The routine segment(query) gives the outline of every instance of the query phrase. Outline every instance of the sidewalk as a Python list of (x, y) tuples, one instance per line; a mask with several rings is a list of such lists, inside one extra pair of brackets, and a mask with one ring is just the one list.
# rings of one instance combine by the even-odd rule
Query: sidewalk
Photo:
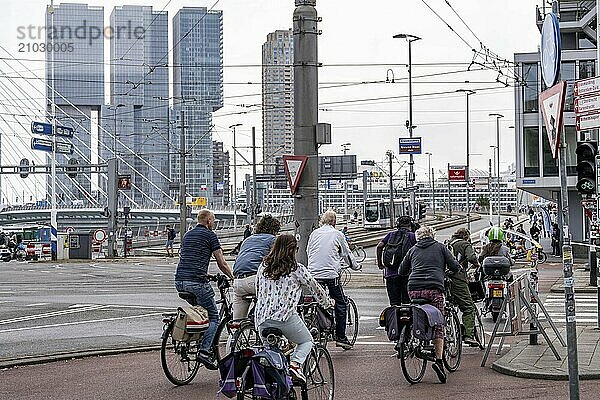
[[(546, 322), (548, 334), (562, 359), (556, 360), (550, 348), (546, 343), (542, 335), (538, 335), (538, 345), (529, 345), (529, 336), (521, 336), (516, 344), (511, 344), (511, 349), (492, 364), (493, 369), (504, 374), (524, 378), (554, 380), (568, 380), (568, 370), (567, 349), (561, 345), (551, 329)], [(600, 379), (600, 333), (594, 324), (577, 324), (578, 363), (580, 379)], [(581, 265), (574, 270), (575, 286), (575, 301), (577, 301), (577, 293), (596, 293), (596, 288), (588, 286), (589, 280), (589, 271), (585, 271)], [(563, 286), (563, 279), (559, 278), (549, 292), (554, 293), (564, 293)], [(557, 324), (565, 342), (566, 342), (566, 333), (563, 324)]]

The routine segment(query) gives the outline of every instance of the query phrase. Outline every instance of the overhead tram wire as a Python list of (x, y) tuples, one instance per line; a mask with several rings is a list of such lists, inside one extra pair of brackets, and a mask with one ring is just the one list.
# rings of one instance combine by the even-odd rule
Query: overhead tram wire
[[(73, 180), (73, 185), (75, 186), (90, 199), (92, 199), (92, 203), (100, 204), (94, 199), (94, 196), (83, 187), (81, 185), (77, 180)], [(84, 162), (92, 163), (81, 150), (76, 146), (74, 146), (75, 153), (79, 153)], [(77, 196), (60, 180), (56, 182), (62, 185), (63, 194), (67, 191), (71, 192), (71, 193), (76, 200)], [(19, 120), (18, 122), (24, 131), (28, 132), (30, 136), (29, 140), (33, 135), (30, 130), (28, 126), (24, 126)], [(87, 174), (83, 174), (90, 184), (90, 189), (93, 185), (91, 178)], [(13, 82), (11, 82), (21, 93), (23, 89), (18, 85)], [(47, 119), (46, 118), (44, 113), (40, 113), (38, 116), (43, 120)], [(14, 91), (7, 86), (4, 86), (6, 91), (6, 89), (14, 95)], [(27, 107), (24, 101), (20, 101), (21, 105), (18, 107)], [(86, 147), (84, 142), (77, 137), (73, 137), (75, 138)], [(23, 143), (22, 139), (19, 136), (19, 139), (24, 146), (27, 147), (28, 143)], [(106, 195), (106, 194), (99, 186), (98, 190)], [(30, 151), (30, 153), (37, 155), (34, 151)], [(0, 82), (0, 85), (4, 85), (4, 84)], [(92, 150), (88, 148), (91, 151)]]
[[(154, 17), (148, 26), (148, 27), (144, 28), (144, 32), (145, 32), (153, 25), (157, 18), (161, 15), (166, 15), (164, 14), (163, 14), (166, 8), (171, 2), (173, 0), (168, 0), (167, 2), (159, 12), (155, 13)], [(123, 59), (129, 52), (134, 46), (139, 41), (140, 37), (139, 35), (136, 35), (136, 39), (119, 59)]]
[[(209, 12), (213, 10), (216, 5), (220, 2), (220, 0), (216, 0), (210, 8), (206, 10), (204, 14), (184, 35), (179, 38), (172, 48), (168, 50), (166, 54), (161, 57), (156, 64), (160, 64), (165, 58), (168, 58), (169, 54), (180, 44), (182, 40), (186, 38), (200, 23), (207, 16)], [(143, 81), (148, 77), (153, 70), (151, 68), (150, 71), (145, 74), (127, 93), (129, 93)]]

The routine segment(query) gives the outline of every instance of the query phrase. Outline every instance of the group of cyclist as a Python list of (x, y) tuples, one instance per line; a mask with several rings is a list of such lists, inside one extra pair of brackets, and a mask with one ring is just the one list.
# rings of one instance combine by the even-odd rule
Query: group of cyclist
[[(475, 328), (476, 308), (469, 287), (469, 281), (483, 279), (480, 266), (484, 258), (491, 256), (505, 256), (513, 264), (508, 248), (502, 244), (504, 234), (503, 230), (497, 227), (490, 228), (487, 233), (490, 242), (485, 245), (479, 259), (471, 243), (469, 229), (459, 228), (446, 245), (436, 241), (434, 231), (428, 226), (417, 227), (407, 215), (397, 218), (397, 230), (386, 235), (377, 246), (377, 265), (384, 273), (390, 306), (410, 303), (414, 299), (426, 299), (444, 315), (445, 291), (444, 281), (446, 274), (451, 282), (450, 295), (452, 300), (462, 313), (462, 323), (464, 327), (463, 340), (469, 346), (479, 346), (474, 336)], [(442, 326), (436, 326), (433, 339), (436, 361), (431, 365), (441, 383), (445, 383), (447, 378), (442, 358), (444, 345), (444, 332)], [(397, 268), (395, 263), (385, 265), (384, 254), (392, 242), (398, 247), (393, 250), (401, 259)]]
[[(346, 336), (346, 298), (339, 278), (342, 261), (351, 266), (356, 262), (350, 251), (344, 233), (336, 229), (336, 212), (327, 210), (321, 217), (320, 226), (311, 233), (307, 246), (308, 264), (304, 266), (296, 261), (298, 245), (295, 235), (279, 234), (282, 224), (270, 215), (263, 216), (257, 223), (253, 233), (243, 241), (232, 269), (225, 259), (219, 241), (214, 231), (215, 214), (206, 208), (198, 212), (198, 225), (184, 235), (180, 250), (180, 258), (175, 277), (176, 290), (195, 293), (198, 305), (207, 309), (210, 323), (202, 339), (198, 360), (209, 369), (218, 369), (211, 347), (219, 319), (214, 292), (207, 278), (209, 261), (214, 257), (218, 267), (233, 283), (233, 318), (239, 319), (247, 316), (251, 298), (255, 297), (254, 321), (259, 335), (267, 328), (278, 328), (296, 347), (290, 359), (290, 373), (296, 381), (305, 382), (302, 366), (312, 347), (313, 338), (296, 309), (303, 293), (310, 292), (324, 309), (334, 307), (336, 330), (336, 346), (351, 350), (352, 345)], [(463, 314), (464, 342), (470, 345), (478, 344), (473, 337), (476, 310), (469, 290), (467, 274), (478, 269), (483, 256), (502, 255), (510, 258), (507, 248), (502, 245), (503, 231), (498, 228), (490, 228), (490, 243), (484, 247), (482, 254), (478, 259), (470, 242), (470, 232), (465, 228), (457, 229), (448, 245), (436, 241), (434, 231), (428, 226), (416, 227), (410, 217), (404, 216), (397, 219), (397, 230), (386, 235), (377, 246), (377, 265), (383, 269), (390, 305), (408, 304), (412, 298), (427, 299), (444, 314), (444, 280), (447, 269), (451, 272), (452, 297)], [(436, 328), (434, 342), (436, 361), (432, 366), (441, 383), (446, 383), (446, 376), (442, 360), (444, 333), (442, 326)], [(386, 246), (401, 243), (400, 259), (389, 265), (384, 265)]]
[[(307, 249), (308, 265), (304, 266), (296, 261), (298, 242), (293, 234), (279, 234), (281, 223), (270, 215), (263, 216), (256, 225), (254, 232), (242, 242), (237, 258), (232, 269), (226, 262), (217, 236), (213, 231), (215, 217), (212, 211), (203, 208), (198, 214), (198, 225), (184, 235), (181, 245), (179, 262), (175, 276), (176, 290), (195, 293), (198, 305), (207, 308), (210, 324), (203, 337), (197, 359), (209, 369), (217, 369), (218, 365), (211, 351), (211, 346), (219, 319), (213, 290), (207, 278), (208, 265), (212, 257), (216, 259), (218, 268), (229, 278), (233, 280), (233, 318), (239, 319), (247, 316), (252, 296), (256, 299), (254, 314), (255, 325), (260, 335), (266, 328), (278, 328), (296, 346), (290, 360), (290, 373), (295, 380), (303, 382), (305, 378), (302, 372), (302, 366), (312, 347), (312, 335), (298, 314), (297, 307), (303, 292), (310, 292), (324, 308), (334, 307), (336, 326), (336, 346), (348, 349), (353, 348), (346, 336), (346, 299), (338, 277), (342, 261), (351, 266), (354, 262), (343, 233), (335, 229), (337, 215), (332, 211), (325, 212), (321, 218), (321, 227), (313, 231), (309, 238)], [(329, 296), (323, 289), (328, 288)]]

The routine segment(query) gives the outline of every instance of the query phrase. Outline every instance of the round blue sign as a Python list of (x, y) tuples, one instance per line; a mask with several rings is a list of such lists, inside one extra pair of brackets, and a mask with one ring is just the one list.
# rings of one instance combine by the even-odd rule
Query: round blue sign
[(561, 51), (560, 30), (558, 18), (554, 13), (548, 13), (545, 18), (542, 29), (541, 44), (541, 62), (542, 76), (545, 84), (548, 88), (553, 86), (558, 80), (560, 68)]

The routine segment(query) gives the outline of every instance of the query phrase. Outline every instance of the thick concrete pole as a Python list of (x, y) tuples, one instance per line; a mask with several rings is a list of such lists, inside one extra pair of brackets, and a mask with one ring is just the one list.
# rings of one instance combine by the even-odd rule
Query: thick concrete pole
[(295, 155), (309, 156), (300, 179), (294, 201), (294, 214), (297, 224), (297, 235), (299, 248), (297, 258), (298, 262), (306, 264), (307, 260), (306, 248), (309, 236), (313, 229), (317, 227), (318, 213), (318, 154), (315, 133), (315, 129), (318, 118), (318, 74), (317, 39), (319, 32), (317, 26), (316, 0), (295, 0), (296, 7), (293, 14), (294, 64), (294, 147)]

